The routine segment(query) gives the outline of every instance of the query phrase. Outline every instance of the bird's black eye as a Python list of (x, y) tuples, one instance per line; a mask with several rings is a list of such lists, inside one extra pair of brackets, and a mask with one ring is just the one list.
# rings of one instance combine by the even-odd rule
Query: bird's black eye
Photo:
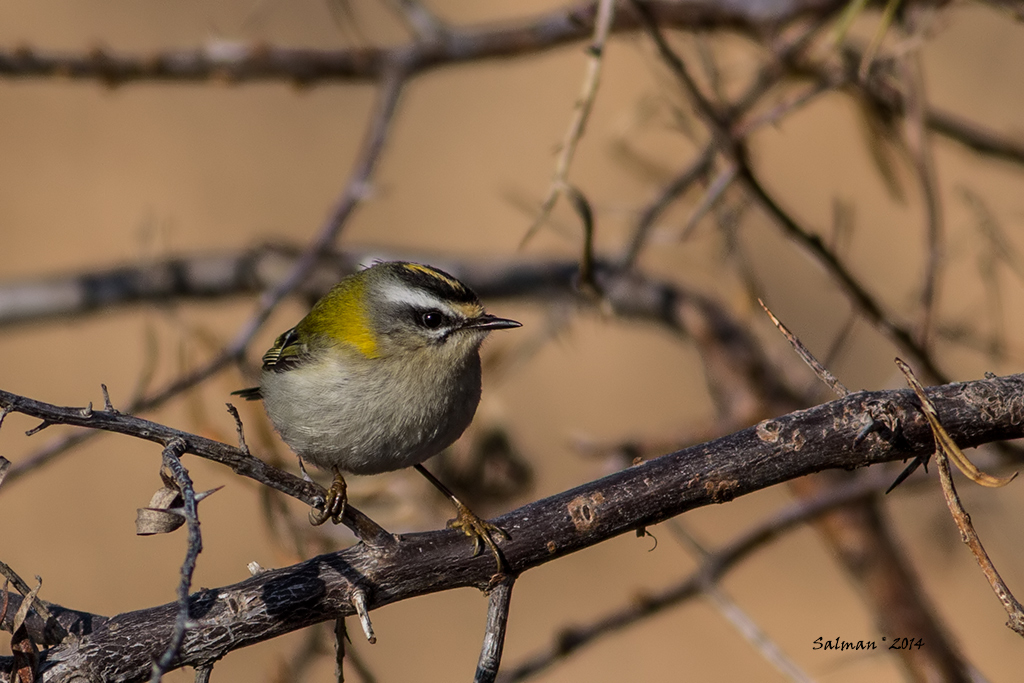
[(424, 327), (432, 330), (441, 327), (445, 321), (445, 315), (436, 310), (429, 310), (419, 314), (419, 322)]

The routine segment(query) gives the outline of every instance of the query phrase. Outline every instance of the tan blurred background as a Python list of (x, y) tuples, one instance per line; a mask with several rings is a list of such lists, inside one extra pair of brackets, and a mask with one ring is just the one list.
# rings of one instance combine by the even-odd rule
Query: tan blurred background
[[(272, 239), (301, 243), (313, 236), (345, 182), (374, 96), (370, 85), (324, 85), (302, 91), (286, 84), (131, 85), (111, 90), (93, 82), (3, 81), (0, 91), (0, 280), (88, 270), (183, 252), (239, 248)], [(445, 68), (417, 78), (405, 94), (373, 190), (344, 231), (341, 243), (470, 256), (513, 256), (531, 219), (510, 197), (542, 198), (586, 65), (581, 44), (526, 58)], [(478, 422), (506, 425), (537, 473), (530, 501), (602, 475), (609, 465), (582, 457), (572, 441), (676, 436), (702, 428), (713, 414), (696, 352), (659, 329), (575, 313), (569, 325), (530, 358), (488, 375)], [(159, 448), (133, 439), (105, 436), (0, 491), (0, 557), (25, 577), (43, 576), (42, 598), (106, 615), (173, 601), (185, 536), (135, 537), (133, 516), (158, 486)], [(900, 177), (908, 199), (901, 205), (889, 196), (866, 151), (860, 123), (849, 101), (832, 95), (753, 137), (755, 162), (773, 191), (811, 225), (828, 225), (835, 197), (855, 205), (855, 228), (848, 253), (857, 273), (897, 312), (911, 311), (921, 270), (921, 201), (904, 161)], [(81, 51), (100, 46), (131, 52), (193, 46), (220, 39), (319, 47), (395, 42), (404, 35), (379, 2), (352, 0), (353, 20), (326, 2), (9, 2), (0, 4), (0, 45)], [(204, 337), (228, 341), (254, 308), (251, 299), (197, 305), (135, 308), (78, 320), (47, 322), (0, 331), (0, 388), (61, 405), (101, 404), (101, 381), (117, 403), (129, 397), (146, 362), (147, 338), (156, 338), (157, 386), (210, 355)], [(604, 80), (571, 176), (596, 204), (599, 250), (618, 249), (640, 207), (694, 149), (672, 122), (671, 109), (683, 102), (646, 39), (615, 37), (606, 53)], [(762, 550), (728, 577), (723, 587), (796, 662), (819, 681), (901, 681), (900, 668), (887, 656), (812, 652), (814, 638), (877, 639), (882, 635), (814, 533), (805, 528)], [(696, 560), (664, 530), (654, 529), (659, 542), (626, 536), (526, 573), (515, 586), (504, 663), (511, 666), (571, 623), (582, 623), (687, 574)], [(886, 506), (928, 593), (969, 659), (994, 682), (1019, 680), (1024, 650), (948, 519), (936, 485), (892, 495)], [(783, 680), (708, 604), (695, 600), (600, 642), (537, 678), (542, 681)], [(1024, 103), (1024, 27), (979, 4), (957, 4), (939, 14), (923, 55), (931, 101), (1005, 132), (1020, 132)], [(487, 602), (477, 591), (463, 590), (408, 601), (373, 612), (378, 644), (352, 644), (381, 682), (471, 680), (479, 650)], [(948, 271), (939, 295), (942, 320), (987, 326), (977, 270), (977, 221), (957, 191), (965, 186), (984, 198), (1018, 249), (1024, 249), (1022, 170), (939, 141), (935, 151), (948, 220)], [(243, 580), (250, 560), (272, 568), (295, 560), (268, 536), (253, 485), (212, 463), (186, 459), (197, 488), (226, 487), (200, 507), (204, 542), (194, 586), (215, 587)], [(824, 353), (850, 309), (819, 269), (754, 210), (744, 218), (743, 239), (776, 313), (815, 351)], [(665, 218), (643, 261), (645, 268), (714, 295), (757, 328), (792, 375), (812, 382), (748, 304), (734, 275), (720, 273), (721, 242), (707, 219), (685, 244), (673, 239), (700, 196), (693, 192)], [(1009, 586), (1024, 592), (1021, 481), (995, 492), (964, 485), (964, 499)], [(412, 472), (356, 481), (356, 494), (405, 497), (371, 510), (392, 531), (441, 527), (447, 517)], [(245, 380), (227, 371), (152, 419), (233, 440), (233, 426), (222, 405)], [(832, 369), (851, 389), (899, 387), (892, 346), (861, 323)], [(780, 487), (682, 518), (707, 546), (719, 545), (790, 500)], [(1011, 353), (1002, 365), (951, 345), (939, 346), (944, 365), (958, 380), (1021, 370), (1021, 281), (1003, 279), (1003, 312)], [(302, 638), (295, 634), (230, 654), (212, 673), (215, 681), (271, 681)], [(525, 15), (555, 3), (430, 2), (440, 15), (459, 23)], [(579, 239), (576, 218), (562, 206), (524, 254), (577, 256)], [(488, 342), (489, 352), (510, 351), (544, 336), (545, 312), (537, 306), (502, 303), (490, 309), (526, 322), (524, 330)], [(0, 454), (16, 462), (58, 435), (57, 427), (26, 439), (33, 422), (13, 414), (0, 432)], [(755, 65), (759, 48), (737, 35), (711, 35), (708, 40), (728, 79)], [(288, 302), (261, 333), (251, 357), (302, 315), (301, 304)], [(645, 175), (615, 151), (625, 139), (650, 162)], [(333, 664), (324, 659), (309, 680), (330, 680)], [(258, 448), (258, 411), (242, 413)], [(684, 54), (695, 54), (692, 36), (675, 41)], [(169, 674), (168, 681), (192, 680), (189, 671)], [(876, 14), (856, 29), (870, 36)]]

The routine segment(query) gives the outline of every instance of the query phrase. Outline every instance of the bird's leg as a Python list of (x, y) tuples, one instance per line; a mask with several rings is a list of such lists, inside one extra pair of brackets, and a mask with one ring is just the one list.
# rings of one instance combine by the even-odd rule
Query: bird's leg
[(498, 573), (504, 573), (505, 567), (505, 561), (492, 537), (493, 533), (507, 540), (511, 538), (506, 531), (482, 519), (457, 498), (448, 488), (420, 464), (413, 465), (423, 476), (455, 505), (458, 516), (447, 523), (448, 528), (460, 529), (474, 540), (474, 558), (481, 552), (482, 544), (486, 544), (495, 558)]
[(339, 471), (335, 470), (335, 477), (327, 493), (323, 509), (311, 508), (309, 515), (309, 520), (312, 525), (316, 526), (323, 525), (329, 518), (335, 524), (341, 523), (343, 514), (347, 503), (347, 485), (345, 479)]

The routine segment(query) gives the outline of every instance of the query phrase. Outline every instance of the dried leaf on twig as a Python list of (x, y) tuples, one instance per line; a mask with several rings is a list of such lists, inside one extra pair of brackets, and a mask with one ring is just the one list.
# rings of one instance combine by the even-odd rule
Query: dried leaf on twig
[(979, 470), (964, 454), (940, 423), (937, 411), (926, 395), (923, 387), (917, 379), (909, 365), (897, 357), (895, 362), (905, 376), (908, 383), (914, 391), (922, 406), (922, 410), (931, 428), (937, 448), (957, 466), (963, 474), (976, 483), (986, 487), (995, 488), (1005, 486), (1017, 476), (1017, 471), (1006, 477), (996, 477)]

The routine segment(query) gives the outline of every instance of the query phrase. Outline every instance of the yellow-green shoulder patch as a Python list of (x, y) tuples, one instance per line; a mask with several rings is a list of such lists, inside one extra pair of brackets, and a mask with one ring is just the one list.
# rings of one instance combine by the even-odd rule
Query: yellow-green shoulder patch
[(314, 306), (310, 313), (300, 324), (310, 334), (328, 337), (331, 341), (352, 347), (368, 358), (377, 358), (379, 354), (375, 336), (369, 324), (363, 299), (366, 283), (361, 279), (350, 279), (338, 284)]

